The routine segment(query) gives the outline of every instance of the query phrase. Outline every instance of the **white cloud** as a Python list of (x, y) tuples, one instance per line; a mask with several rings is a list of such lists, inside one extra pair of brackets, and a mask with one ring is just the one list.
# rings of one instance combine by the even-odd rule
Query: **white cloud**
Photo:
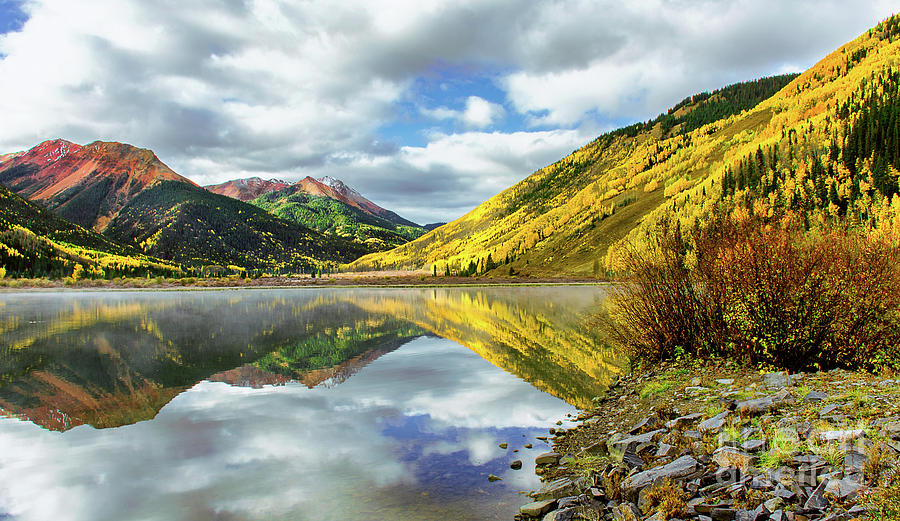
[(475, 128), (483, 128), (491, 126), (495, 121), (500, 119), (505, 115), (505, 111), (501, 105), (490, 102), (478, 96), (468, 96), (466, 103), (466, 108), (462, 115), (462, 119), (466, 125)]
[[(733, 2), (657, 0), (630, 2), (576, 0), (524, 3), (512, 0), (454, 1), (313, 1), (263, 0), (241, 1), (31, 0), (22, 4), (30, 16), (21, 31), (0, 36), (0, 151), (22, 150), (55, 136), (83, 143), (98, 139), (123, 141), (152, 149), (175, 170), (204, 184), (249, 175), (294, 179), (307, 175), (335, 175), (401, 213), (450, 219), (536, 168), (557, 158), (543, 153), (561, 148), (553, 144), (539, 147), (542, 164), (520, 160), (514, 174), (491, 159), (506, 146), (545, 138), (543, 134), (486, 137), (472, 131), (489, 129), (513, 111), (544, 130), (576, 129), (585, 142), (611, 121), (646, 120), (688, 95), (759, 76), (806, 67), (896, 10), (891, 2), (737, 0)], [(434, 134), (424, 147), (404, 148), (409, 143), (383, 143), (378, 129), (395, 121), (419, 80), (439, 72), (464, 78), (475, 75), (493, 80), (505, 100), (455, 92), (456, 99), (414, 99), (414, 106), (438, 107), (419, 111), (422, 128), (452, 120), (459, 125), (459, 135)], [(468, 190), (476, 163), (491, 180), (479, 190)], [(451, 201), (439, 213), (428, 210), (434, 200)], [(467, 187), (467, 194), (447, 194), (449, 185)], [(442, 151), (452, 146), (457, 161), (447, 161)], [(399, 172), (370, 167), (374, 164), (398, 166)], [(386, 176), (393, 183), (384, 187), (375, 176)], [(415, 170), (409, 156), (429, 168)], [(465, 97), (465, 107), (449, 108)], [(480, 141), (489, 138), (493, 152)]]

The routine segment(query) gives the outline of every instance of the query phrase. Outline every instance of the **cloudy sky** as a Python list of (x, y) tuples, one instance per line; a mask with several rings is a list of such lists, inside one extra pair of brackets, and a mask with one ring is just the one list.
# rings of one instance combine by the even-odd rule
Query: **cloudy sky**
[(46, 139), (61, 137), (81, 144), (97, 140), (115, 140), (153, 149), (171, 168), (203, 185), (248, 176), (291, 180), (328, 175), (340, 178), (379, 204), (421, 223), (455, 219), (492, 195), (610, 129), (655, 116), (688, 95), (761, 76), (804, 69), (893, 12), (889, 1), (695, 0), (649, 1), (373, 0), (0, 0), (0, 152), (26, 149)]

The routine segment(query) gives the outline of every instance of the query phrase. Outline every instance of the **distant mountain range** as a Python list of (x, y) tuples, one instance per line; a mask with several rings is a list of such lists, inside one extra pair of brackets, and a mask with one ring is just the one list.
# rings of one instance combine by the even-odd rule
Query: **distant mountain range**
[(532, 174), (462, 217), (394, 250), (368, 255), (351, 264), (354, 269), (435, 268), (438, 272), (589, 276), (620, 269), (623, 248), (642, 247), (655, 237), (656, 225), (663, 219), (673, 219), (687, 226), (706, 222), (714, 212), (731, 211), (746, 215), (774, 216), (788, 212), (798, 217), (808, 229), (847, 225), (887, 233), (900, 233), (900, 200), (897, 195), (900, 165), (900, 75), (896, 65), (900, 52), (900, 16), (891, 17), (826, 57), (804, 73), (759, 79), (688, 97), (661, 116), (604, 134), (570, 155)]
[(205, 186), (209, 191), (246, 201), (286, 220), (297, 223), (326, 234), (350, 238), (365, 245), (373, 251), (383, 251), (405, 243), (426, 233), (426, 229), (372, 202), (341, 181), (330, 177), (315, 179), (308, 176), (294, 183), (277, 180), (264, 180), (257, 177), (230, 181), (217, 185)]
[[(152, 151), (121, 143), (95, 142), (84, 146), (58, 139), (44, 142), (29, 150), (0, 156), (0, 184), (52, 213), (54, 219), (23, 201), (0, 193), (14, 207), (28, 208), (27, 212), (2, 212), (7, 221), (0, 223), (0, 234), (18, 227), (45, 241), (60, 235), (52, 230), (81, 230), (76, 246), (98, 245), (131, 258), (144, 257), (137, 269), (112, 271), (127, 273), (146, 271), (172, 273), (182, 265), (189, 267), (214, 265), (287, 272), (308, 271), (320, 265), (347, 262), (366, 253), (390, 248), (423, 234), (426, 230), (380, 207), (337, 180), (316, 181), (308, 178), (293, 184), (255, 179), (234, 181), (205, 190), (165, 165)], [(22, 275), (30, 274), (70, 273), (78, 262), (56, 253), (23, 248), (27, 241), (9, 239), (2, 242), (16, 252), (13, 271)], [(318, 222), (306, 222), (283, 208), (296, 207), (296, 201), (288, 199), (301, 188), (317, 201)], [(285, 200), (266, 209), (261, 202), (248, 203), (241, 200), (264, 193), (270, 203), (278, 200), (270, 195), (282, 191)], [(50, 259), (28, 272), (26, 259)], [(375, 232), (356, 233), (363, 224)]]

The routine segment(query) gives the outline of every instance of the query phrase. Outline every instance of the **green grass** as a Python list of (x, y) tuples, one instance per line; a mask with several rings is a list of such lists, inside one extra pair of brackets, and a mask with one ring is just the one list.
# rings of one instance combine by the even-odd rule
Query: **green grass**
[(641, 398), (646, 398), (650, 396), (662, 393), (669, 390), (675, 386), (675, 382), (667, 380), (660, 380), (662, 381), (651, 382), (644, 386), (641, 390), (639, 394)]

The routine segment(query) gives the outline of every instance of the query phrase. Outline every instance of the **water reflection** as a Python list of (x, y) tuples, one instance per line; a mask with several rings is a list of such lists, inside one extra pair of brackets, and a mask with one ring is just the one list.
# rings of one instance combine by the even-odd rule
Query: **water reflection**
[[(151, 519), (509, 519), (522, 501), (517, 491), (534, 487), (533, 460), (536, 451), (522, 448), (573, 407), (589, 399), (601, 389), (617, 365), (613, 356), (599, 348), (583, 321), (600, 297), (597, 288), (494, 288), (488, 289), (304, 290), (152, 293), (78, 293), (2, 295), (0, 322), (0, 405), (6, 414), (30, 421), (0, 418), (0, 519), (119, 519), (123, 517)], [(523, 459), (524, 471), (508, 470), (511, 459)], [(505, 479), (491, 485), (485, 478), (491, 472)], [(496, 446), (501, 440), (511, 444), (506, 452)]]

